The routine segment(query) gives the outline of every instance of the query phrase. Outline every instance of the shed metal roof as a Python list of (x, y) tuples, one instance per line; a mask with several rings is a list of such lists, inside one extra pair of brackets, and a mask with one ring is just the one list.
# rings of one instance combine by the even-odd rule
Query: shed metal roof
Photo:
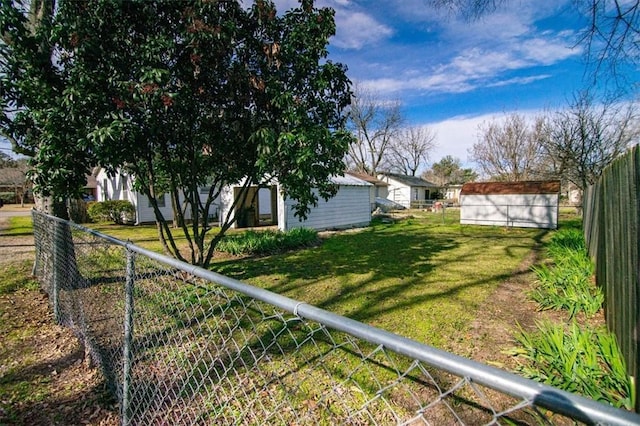
[(338, 185), (347, 186), (371, 186), (371, 184), (363, 180), (353, 176), (346, 174), (343, 176), (333, 176), (330, 178), (333, 183)]
[(555, 194), (560, 192), (560, 181), (522, 181), (518, 182), (478, 182), (466, 183), (462, 186), (461, 195), (495, 195), (518, 194)]

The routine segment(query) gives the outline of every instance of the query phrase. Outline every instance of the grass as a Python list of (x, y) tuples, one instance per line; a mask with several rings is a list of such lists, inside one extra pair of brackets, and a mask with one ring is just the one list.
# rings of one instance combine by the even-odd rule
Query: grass
[[(321, 246), (259, 258), (232, 259), (214, 258), (212, 270), (275, 292), (444, 349), (451, 349), (451, 342), (466, 330), (484, 301), (503, 280), (508, 279), (532, 248), (547, 233), (541, 230), (460, 225), (458, 210), (448, 210), (446, 215), (415, 211), (413, 217), (390, 223), (376, 221), (369, 227), (356, 232), (335, 233), (324, 237)], [(94, 222), (88, 227), (123, 240), (129, 240), (151, 250), (161, 251), (154, 225), (125, 226)], [(237, 241), (236, 232), (230, 232), (229, 241)]]
[(321, 246), (257, 259), (229, 260), (218, 260), (211, 267), (215, 271), (384, 329), (442, 348), (449, 348), (452, 336), (464, 332), (484, 301), (499, 284), (511, 275), (544, 232), (539, 230), (491, 227), (460, 226), (457, 211), (448, 211), (446, 217), (429, 213), (415, 213), (415, 217), (392, 223), (375, 223), (370, 227), (358, 232), (338, 233), (328, 236)]
[(633, 410), (635, 406), (635, 387), (632, 379), (627, 374), (624, 359), (617, 344), (616, 337), (603, 326), (597, 327), (577, 322), (576, 317), (579, 313), (585, 313), (588, 319), (601, 310), (604, 299), (603, 291), (593, 282), (594, 266), (588, 256), (580, 223), (569, 221), (566, 226), (552, 233), (546, 244), (546, 252), (551, 262), (533, 267), (538, 279), (537, 287), (528, 295), (543, 309), (551, 309), (567, 312), (571, 321), (569, 325), (547, 321), (537, 323), (537, 329), (528, 333), (521, 328), (513, 335), (521, 347), (510, 350), (510, 354), (518, 357), (518, 369), (524, 376), (540, 382), (622, 408)]
[(5, 265), (0, 265), (0, 295), (8, 295), (20, 289), (33, 290), (39, 290), (39, 283), (31, 277), (31, 262), (25, 261), (26, 262), (3, 264)]
[(33, 234), (33, 226), (31, 216), (17, 216), (9, 218), (9, 228), (4, 231), (4, 235), (15, 236), (25, 236)]
[(271, 254), (293, 249), (312, 246), (318, 242), (317, 231), (305, 228), (295, 228), (285, 232), (270, 230), (261, 231), (249, 230), (245, 232), (227, 236), (217, 245), (216, 250), (234, 255), (258, 255)]

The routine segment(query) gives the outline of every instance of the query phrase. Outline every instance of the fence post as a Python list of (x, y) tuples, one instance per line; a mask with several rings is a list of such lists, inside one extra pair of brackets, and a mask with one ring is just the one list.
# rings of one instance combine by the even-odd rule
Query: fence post
[(134, 302), (133, 293), (134, 289), (135, 261), (135, 254), (131, 250), (127, 249), (127, 262), (126, 273), (125, 296), (124, 340), (123, 353), (123, 383), (121, 417), (123, 426), (128, 426), (130, 423), (129, 415), (131, 376), (132, 350), (133, 328)]
[(53, 244), (53, 255), (52, 253), (53, 261), (52, 266), (53, 271), (52, 284), (52, 300), (54, 318), (56, 323), (60, 324), (61, 318), (59, 308), (59, 292), (60, 282), (62, 278), (61, 275), (61, 262), (65, 259), (62, 259), (60, 245), (62, 244), (58, 222), (52, 221), (54, 227)]

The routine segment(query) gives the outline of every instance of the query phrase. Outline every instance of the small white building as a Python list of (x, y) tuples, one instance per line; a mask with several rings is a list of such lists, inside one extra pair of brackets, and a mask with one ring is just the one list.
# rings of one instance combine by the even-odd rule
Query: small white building
[[(101, 168), (95, 175), (95, 201), (118, 200), (127, 200), (133, 205), (136, 213), (135, 224), (155, 222), (156, 218), (150, 202), (147, 196), (133, 189), (133, 177), (121, 172), (109, 177), (105, 170)], [(163, 216), (167, 220), (173, 220), (173, 210), (169, 194), (162, 194), (157, 197), (158, 206)], [(219, 203), (212, 203), (209, 213), (209, 217), (213, 218), (217, 216), (219, 209)], [(200, 195), (201, 200), (205, 202), (208, 195), (208, 188), (202, 188)], [(190, 219), (190, 211), (185, 212), (186, 219)]]
[[(331, 177), (332, 182), (338, 186), (338, 191), (335, 196), (326, 201), (320, 197), (317, 206), (311, 208), (306, 220), (302, 221), (294, 215), (294, 200), (287, 198), (276, 181), (257, 187), (250, 187), (244, 204), (234, 207), (239, 211), (238, 218), (233, 227), (240, 228), (277, 225), (281, 231), (299, 227), (306, 227), (320, 230), (359, 227), (369, 225), (371, 220), (371, 201), (370, 190), (372, 184), (350, 175)], [(129, 200), (136, 210), (135, 224), (154, 222), (156, 218), (148, 197), (132, 189), (132, 177), (122, 173), (109, 176), (103, 169), (96, 174), (96, 201), (115, 200)], [(218, 218), (223, 221), (234, 204), (234, 199), (239, 196), (242, 183), (235, 185), (228, 185), (223, 188), (219, 199), (212, 203), (209, 213), (211, 219)], [(173, 210), (168, 193), (157, 197), (160, 210), (166, 220), (173, 220)], [(201, 189), (200, 198), (205, 203), (209, 187)], [(190, 219), (190, 210), (185, 212), (185, 219)]]
[(419, 177), (392, 173), (378, 173), (378, 179), (388, 184), (388, 193), (386, 198), (407, 208), (426, 206), (426, 202), (437, 198), (440, 187)]
[(375, 177), (362, 173), (352, 172), (346, 172), (345, 174), (356, 178), (362, 180), (371, 184), (370, 189), (370, 197), (371, 211), (373, 212), (376, 208), (376, 198), (387, 198), (388, 194), (388, 184), (380, 180)]
[(467, 183), (463, 185), (460, 197), (460, 224), (466, 224), (557, 229), (560, 191), (560, 181), (527, 181), (525, 182), (481, 182)]
[[(339, 187), (335, 196), (326, 201), (320, 197), (317, 206), (312, 206), (305, 221), (298, 218), (293, 207), (296, 203), (294, 199), (287, 198), (277, 183), (266, 187), (258, 187), (250, 188), (245, 204), (235, 208), (244, 210), (244, 214), (238, 214), (239, 220), (232, 226), (239, 228), (266, 225), (277, 225), (278, 229), (284, 231), (294, 228), (305, 227), (319, 230), (338, 229), (369, 226), (371, 219), (370, 183), (347, 174), (343, 176), (334, 176), (330, 180)], [(233, 203), (233, 198), (239, 193), (239, 186), (232, 185), (225, 188), (221, 196), (222, 202), (222, 216), (226, 217)]]

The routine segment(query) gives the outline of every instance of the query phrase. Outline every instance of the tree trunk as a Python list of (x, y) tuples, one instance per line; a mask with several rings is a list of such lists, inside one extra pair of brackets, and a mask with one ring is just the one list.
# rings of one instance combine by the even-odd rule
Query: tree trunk
[(42, 197), (38, 195), (34, 194), (35, 209), (41, 212), (58, 217), (65, 219), (69, 218), (65, 202), (56, 200), (50, 196), (46, 197)]

